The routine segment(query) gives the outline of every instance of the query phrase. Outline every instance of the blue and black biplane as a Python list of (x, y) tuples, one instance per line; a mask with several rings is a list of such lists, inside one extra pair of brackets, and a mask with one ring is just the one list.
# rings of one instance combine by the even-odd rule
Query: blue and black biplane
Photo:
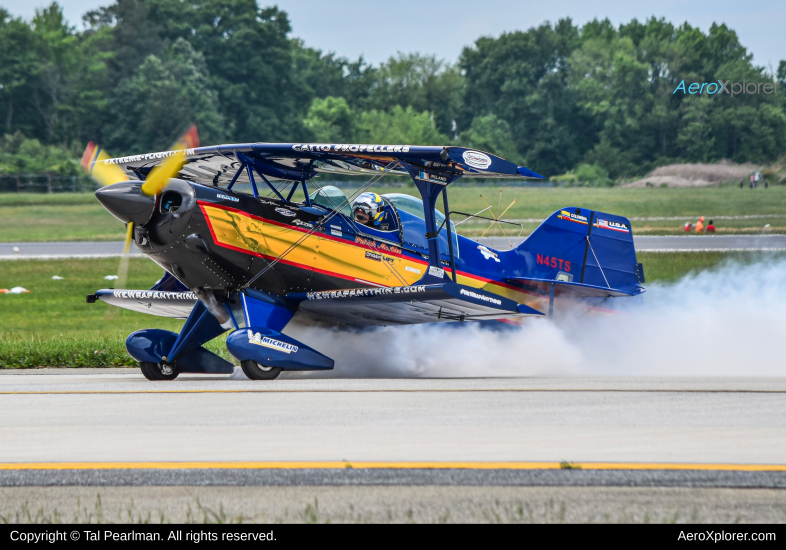
[[(597, 306), (598, 301), (643, 293), (644, 273), (636, 258), (630, 223), (626, 218), (579, 207), (565, 207), (553, 213), (517, 247), (502, 252), (457, 234), (450, 210), (447, 189), (461, 177), (512, 180), (542, 176), (487, 152), (460, 147), (349, 144), (255, 143), (198, 147), (194, 128), (170, 151), (114, 159), (90, 143), (82, 164), (103, 185), (95, 194), (103, 206), (128, 227), (128, 240), (166, 272), (150, 290), (102, 289), (86, 298), (154, 315), (186, 319), (180, 334), (160, 329), (139, 330), (127, 337), (126, 347), (149, 380), (172, 380), (180, 373), (232, 373), (234, 366), (202, 345), (229, 330), (226, 345), (251, 380), (271, 380), (286, 370), (332, 369), (335, 361), (283, 332), (289, 322), (349, 325), (396, 325), (504, 320), (548, 315), (561, 300)], [(410, 176), (421, 197), (397, 193), (378, 195), (368, 189), (385, 175)], [(319, 173), (367, 178), (352, 199), (332, 185), (317, 185)]]

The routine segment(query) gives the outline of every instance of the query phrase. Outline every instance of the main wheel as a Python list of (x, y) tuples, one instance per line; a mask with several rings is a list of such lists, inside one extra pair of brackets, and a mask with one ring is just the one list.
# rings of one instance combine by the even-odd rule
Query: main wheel
[(141, 362), (140, 367), (144, 376), (149, 380), (153, 381), (174, 380), (179, 374), (175, 365), (167, 366), (172, 371), (168, 373), (164, 373), (161, 365), (150, 362)]
[(250, 380), (272, 380), (278, 377), (283, 369), (280, 367), (268, 367), (262, 366), (251, 360), (246, 360), (241, 362), (241, 366), (244, 373)]

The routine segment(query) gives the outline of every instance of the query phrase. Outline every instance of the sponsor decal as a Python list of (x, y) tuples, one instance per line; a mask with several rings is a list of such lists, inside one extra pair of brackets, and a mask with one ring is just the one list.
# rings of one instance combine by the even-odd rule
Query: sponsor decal
[(415, 286), (395, 287), (385, 287), (366, 289), (365, 288), (345, 290), (330, 291), (310, 292), (306, 293), (306, 298), (309, 300), (334, 299), (368, 297), (397, 294), (413, 294), (425, 292), (426, 287), (422, 285)]
[(385, 252), (390, 252), (396, 254), (401, 254), (403, 250), (393, 245), (389, 245), (385, 243), (378, 243), (372, 240), (368, 239), (358, 236), (356, 236), (355, 241), (358, 244), (371, 247)]
[(342, 231), (340, 230), (335, 229), (331, 228), (330, 233), (335, 236), (342, 237), (343, 235)]
[(479, 245), (478, 248), (485, 259), (492, 259), (499, 263), (500, 261), (497, 254), (486, 247), (482, 245)]
[(282, 215), (290, 217), (292, 217), (296, 216), (296, 213), (284, 208), (275, 208), (275, 211)]
[(250, 343), (274, 349), (288, 354), (297, 352), (299, 348), (294, 345), (267, 337), (263, 337), (260, 333), (255, 333), (251, 330), (247, 328), (248, 341)]
[(444, 269), (433, 266), (429, 266), (428, 273), (433, 276), (440, 278), (443, 278), (445, 273)]
[(417, 179), (424, 181), (433, 181), (437, 183), (447, 185), (448, 183), (448, 177), (440, 175), (422, 171), (418, 173)]
[(292, 149), (299, 152), (333, 152), (356, 153), (406, 153), (410, 151), (410, 145), (370, 145), (348, 144), (293, 144)]
[(497, 299), (484, 295), (471, 291), (465, 289), (461, 289), (460, 294), (466, 296), (482, 301), (495, 304), (496, 305), (502, 305), (501, 300)]
[(330, 228), (333, 229), (341, 231), (342, 229), (342, 227), (337, 225), (332, 225), (331, 223)]
[(423, 272), (419, 269), (409, 266), (405, 266), (405, 271), (411, 272), (416, 274), (421, 275), (422, 273)]
[(629, 233), (630, 231), (629, 227), (625, 224), (620, 222), (606, 220), (598, 219), (592, 226), (596, 227), (620, 232)]
[(366, 251), (365, 254), (366, 259), (370, 259), (376, 261), (382, 261), (383, 256), (379, 254), (371, 251)]
[(133, 290), (116, 290), (112, 292), (115, 298), (130, 299), (146, 299), (169, 300), (197, 300), (198, 298), (196, 294), (192, 292), (175, 292), (155, 291)]
[(558, 219), (566, 220), (584, 225), (588, 225), (588, 221), (586, 217), (579, 214), (572, 213), (565, 210), (561, 210), (559, 214), (557, 215)]
[(563, 259), (551, 256), (545, 256), (540, 254), (536, 254), (536, 263), (539, 265), (544, 265), (555, 269), (558, 268), (567, 272), (571, 272), (571, 262)]
[[(164, 159), (179, 153), (181, 151), (167, 151), (163, 152), (151, 153), (146, 154), (129, 156), (105, 160), (103, 164), (123, 164), (135, 162), (154, 160)], [(191, 148), (186, 149), (186, 156), (193, 156), (195, 153), (195, 149)]]
[(463, 158), (466, 164), (474, 168), (483, 169), (483, 170), (488, 169), (492, 162), (491, 158), (487, 155), (481, 152), (468, 150), (463, 153)]
[(299, 219), (295, 219), (291, 221), (293, 225), (310, 228), (314, 225), (310, 222), (307, 222)]
[(227, 200), (235, 202), (239, 202), (239, 199), (237, 198), (222, 194), (217, 194), (217, 198), (225, 200)]

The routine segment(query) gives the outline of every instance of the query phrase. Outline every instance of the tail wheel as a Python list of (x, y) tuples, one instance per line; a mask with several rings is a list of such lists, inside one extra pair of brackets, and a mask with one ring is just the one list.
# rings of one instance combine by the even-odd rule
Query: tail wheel
[(250, 380), (272, 380), (278, 377), (283, 369), (280, 367), (268, 367), (262, 366), (251, 360), (246, 360), (241, 362), (241, 366), (244, 373)]
[(170, 365), (158, 364), (150, 362), (141, 362), (140, 367), (144, 376), (149, 380), (154, 381), (173, 380), (177, 377), (179, 373), (175, 365)]

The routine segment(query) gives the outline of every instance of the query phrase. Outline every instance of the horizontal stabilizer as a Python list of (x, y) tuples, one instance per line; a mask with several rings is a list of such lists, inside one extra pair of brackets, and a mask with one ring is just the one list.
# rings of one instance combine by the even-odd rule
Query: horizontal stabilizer
[(199, 299), (194, 292), (180, 292), (145, 290), (102, 289), (97, 291), (95, 295), (87, 295), (88, 303), (94, 303), (97, 299), (109, 304), (126, 309), (163, 317), (181, 318), (186, 319)]
[(380, 288), (363, 288), (318, 292), (296, 293), (287, 295), (287, 300), (299, 304), (299, 309), (349, 323), (384, 325), (396, 325), (475, 320), (486, 320), (525, 316), (544, 315), (539, 311), (504, 297), (478, 289), (454, 283)]
[(547, 279), (518, 277), (514, 278), (506, 278), (506, 282), (525, 288), (525, 289), (545, 295), (549, 295), (551, 291), (551, 286), (554, 285), (554, 291), (555, 297), (579, 298), (600, 297), (611, 297), (634, 296), (644, 291), (639, 287), (638, 291), (628, 291), (593, 285)]

